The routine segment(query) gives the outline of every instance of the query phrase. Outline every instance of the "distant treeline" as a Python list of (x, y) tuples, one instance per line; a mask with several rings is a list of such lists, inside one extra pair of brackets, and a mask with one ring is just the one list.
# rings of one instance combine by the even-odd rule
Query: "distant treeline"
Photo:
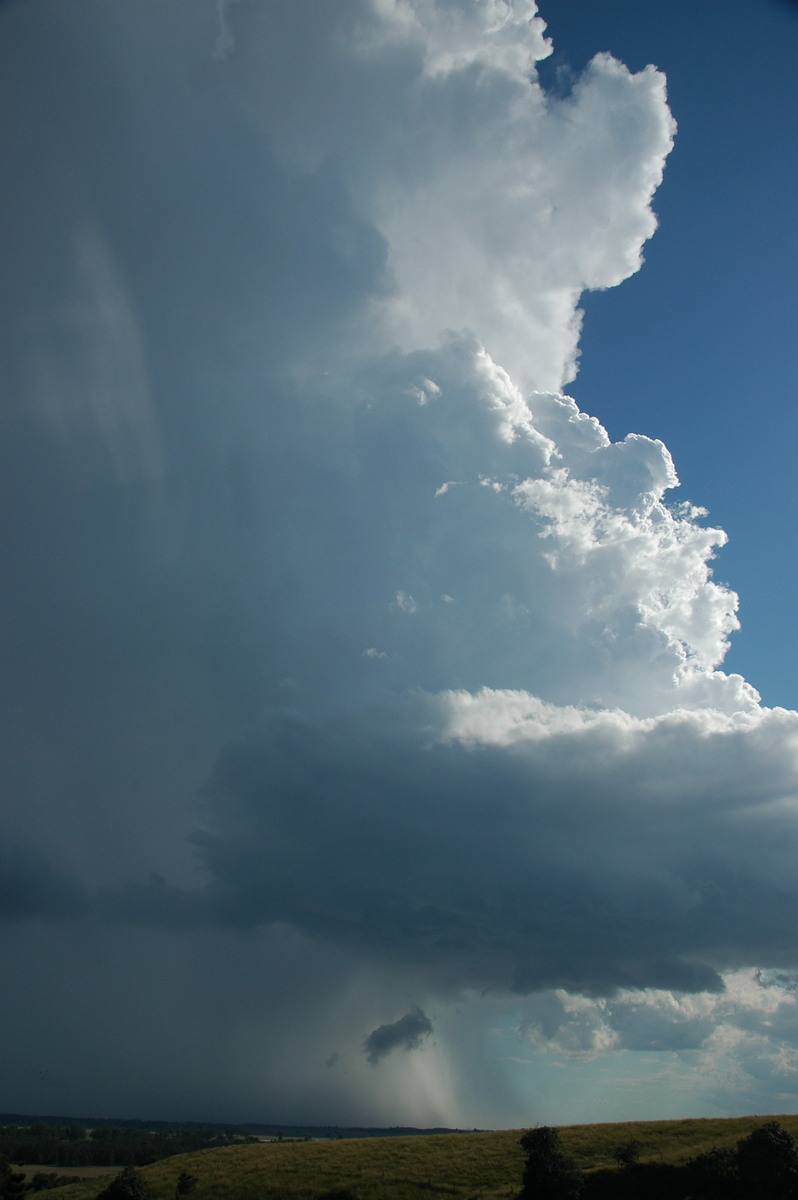
[(216, 1132), (240, 1140), (250, 1135), (275, 1138), (279, 1135), (286, 1139), (325, 1138), (377, 1138), (459, 1134), (482, 1131), (477, 1129), (467, 1130), (437, 1127), (432, 1128), (406, 1127), (342, 1127), (327, 1125), (290, 1125), (274, 1123), (246, 1123), (233, 1126), (229, 1123), (151, 1120), (36, 1114), (0, 1113), (0, 1135), (5, 1127), (31, 1127), (44, 1125), (61, 1128), (81, 1128), (99, 1135), (105, 1130), (141, 1130), (149, 1132), (173, 1133), (177, 1131)]
[(54, 1125), (39, 1121), (28, 1125), (7, 1125), (0, 1127), (0, 1155), (9, 1161), (61, 1167), (146, 1165), (164, 1157), (258, 1139), (239, 1131), (210, 1128), (161, 1127), (148, 1129), (131, 1123), (123, 1126), (101, 1125), (90, 1129), (80, 1124)]

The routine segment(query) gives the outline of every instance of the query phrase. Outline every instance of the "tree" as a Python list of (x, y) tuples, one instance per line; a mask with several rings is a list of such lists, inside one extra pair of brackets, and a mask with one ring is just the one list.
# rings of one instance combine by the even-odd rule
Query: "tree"
[(106, 1188), (98, 1194), (96, 1200), (152, 1200), (153, 1194), (147, 1185), (143, 1174), (132, 1166), (128, 1166), (116, 1176)]
[(642, 1148), (642, 1144), (634, 1138), (627, 1142), (623, 1143), (616, 1148), (613, 1155), (620, 1168), (631, 1168), (638, 1164)]
[(582, 1183), (581, 1172), (573, 1161), (561, 1152), (558, 1131), (549, 1127), (540, 1127), (524, 1134), (519, 1141), (527, 1156), (522, 1178), (522, 1188), (517, 1200), (572, 1200), (579, 1195)]
[(739, 1142), (737, 1148), (737, 1170), (741, 1200), (790, 1200), (798, 1194), (798, 1140), (777, 1122), (773, 1121), (761, 1126)]
[(0, 1195), (3, 1199), (21, 1196), (25, 1193), (25, 1172), (14, 1172), (10, 1165), (4, 1156), (0, 1156)]

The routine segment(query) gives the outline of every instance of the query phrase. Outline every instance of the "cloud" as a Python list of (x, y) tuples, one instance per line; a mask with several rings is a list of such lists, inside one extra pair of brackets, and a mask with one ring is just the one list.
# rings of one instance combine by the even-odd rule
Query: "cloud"
[(421, 1044), (424, 1038), (433, 1032), (433, 1025), (420, 1008), (415, 1008), (394, 1022), (381, 1025), (370, 1033), (364, 1041), (363, 1048), (368, 1061), (375, 1066), (382, 1058), (398, 1049), (407, 1051), (417, 1049)]
[[(525, 1031), (541, 1045), (598, 1051), (756, 1046), (760, 1064), (769, 1033), (756, 1014), (773, 1001), (785, 1044), (793, 1037), (790, 990), (754, 969), (794, 970), (796, 713), (762, 708), (753, 687), (722, 669), (738, 598), (712, 575), (725, 536), (694, 503), (671, 501), (677, 470), (661, 441), (632, 433), (619, 443), (560, 390), (576, 371), (580, 293), (614, 285), (636, 270), (656, 223), (650, 204), (674, 136), (663, 77), (599, 55), (566, 96), (546, 93), (535, 70), (550, 49), (534, 4), (301, 0), (290, 6), (198, 0), (70, 7), (44, 0), (3, 10), (2, 77), (16, 99), (0, 131), (12, 186), (0, 204), (15, 295), (0, 323), (8, 428), (0, 452), (10, 517), (2, 701), (7, 795), (3, 950), (11, 981), (2, 1024), (33, 1055), (44, 1028), (61, 1090), (46, 1105), (14, 1067), (15, 1108), (151, 1110), (168, 1101), (174, 1115), (247, 1119), (267, 1101), (283, 1118), (483, 1123), (525, 1114), (488, 1052), (496, 1005), (527, 1008)], [(477, 1062), (488, 1100), (463, 1099), (467, 1064)], [(116, 1083), (84, 1069), (89, 1060), (116, 1063)], [(56, 1021), (43, 1011), (45, 994), (64, 999)]]
[[(231, 754), (218, 770), (212, 797), (219, 816), (214, 829), (196, 836), (213, 881), (206, 899), (220, 920), (242, 925), (286, 921), (311, 935), (351, 946), (372, 959), (423, 964), (430, 980), (445, 988), (470, 987), (526, 993), (552, 986), (606, 996), (625, 986), (714, 991), (723, 986), (717, 971), (760, 960), (794, 966), (793, 802), (781, 799), (794, 785), (796, 715), (777, 711), (729, 716), (709, 709), (638, 720), (620, 712), (563, 709), (517, 693), (415, 697), (403, 707), (386, 706), (381, 719), (343, 714), (328, 722), (275, 718), (267, 738)], [(346, 730), (356, 723), (362, 732), (355, 743)]]
[(611, 999), (595, 999), (559, 991), (536, 996), (528, 1002), (518, 1030), (540, 1055), (564, 1062), (594, 1063), (606, 1057), (619, 1059), (631, 1052), (644, 1055), (649, 1069), (655, 1071), (659, 1087), (677, 1092), (708, 1093), (721, 1111), (734, 1112), (741, 1103), (792, 1103), (798, 1084), (798, 1062), (795, 1051), (796, 1005), (792, 975), (742, 969), (725, 973), (723, 990), (693, 994), (658, 989), (622, 990)]
[[(597, 55), (567, 99), (546, 94), (537, 81), (535, 63), (551, 53), (534, 3), (506, 4), (403, 3), (347, 6), (332, 40), (328, 35), (331, 17), (312, 5), (313, 22), (287, 21), (273, 6), (238, 6), (229, 18), (241, 30), (235, 82), (245, 90), (280, 161), (314, 169), (328, 157), (346, 164), (348, 179), (386, 239), (394, 284), (383, 310), (388, 333), (408, 348), (427, 345), (440, 329), (469, 327), (522, 385), (555, 390), (574, 377), (580, 318), (576, 305), (583, 289), (613, 286), (639, 268), (642, 246), (657, 226), (649, 204), (672, 146), (674, 123), (666, 105), (664, 77), (651, 68), (635, 76), (608, 55)], [(310, 109), (306, 79), (321, 81), (325, 105)], [(285, 59), (303, 66), (287, 78)]]
[(87, 897), (80, 882), (69, 876), (41, 853), (20, 840), (7, 837), (0, 850), (0, 923), (9, 923), (33, 919), (58, 922), (70, 921), (85, 914)]

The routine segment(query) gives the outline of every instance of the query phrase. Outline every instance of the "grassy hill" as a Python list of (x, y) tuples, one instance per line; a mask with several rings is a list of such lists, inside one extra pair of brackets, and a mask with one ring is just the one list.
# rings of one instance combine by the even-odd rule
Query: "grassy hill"
[[(313, 1200), (326, 1191), (346, 1188), (362, 1200), (434, 1200), (435, 1196), (466, 1200), (508, 1200), (518, 1193), (524, 1156), (518, 1144), (521, 1131), (494, 1132), (421, 1137), (393, 1137), (336, 1141), (231, 1146), (171, 1157), (141, 1170), (160, 1200), (173, 1200), (179, 1171), (188, 1170), (199, 1179), (191, 1200)], [(700, 1119), (561, 1127), (562, 1148), (584, 1169), (614, 1165), (613, 1150), (633, 1138), (642, 1145), (641, 1160), (680, 1163), (715, 1146), (731, 1146), (767, 1120), (776, 1119), (798, 1137), (798, 1116), (752, 1117), (728, 1119)], [(96, 1178), (40, 1195), (66, 1200), (92, 1200), (116, 1171), (101, 1180)]]

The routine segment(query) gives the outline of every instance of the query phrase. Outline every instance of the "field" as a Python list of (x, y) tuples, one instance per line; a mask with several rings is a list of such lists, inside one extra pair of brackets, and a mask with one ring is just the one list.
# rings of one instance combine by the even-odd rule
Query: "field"
[[(485, 1133), (232, 1146), (168, 1158), (141, 1170), (160, 1200), (173, 1200), (180, 1170), (190, 1171), (199, 1180), (191, 1200), (311, 1200), (332, 1189), (348, 1189), (361, 1200), (433, 1200), (450, 1196), (456, 1200), (510, 1200), (519, 1190), (523, 1159), (518, 1130)], [(798, 1137), (798, 1116), (647, 1122), (566, 1127), (559, 1130), (563, 1147), (585, 1169), (614, 1165), (613, 1150), (633, 1138), (642, 1145), (641, 1161), (681, 1162), (715, 1146), (730, 1145), (767, 1120), (777, 1119)], [(97, 1178), (42, 1194), (64, 1200), (92, 1200), (105, 1184)]]

